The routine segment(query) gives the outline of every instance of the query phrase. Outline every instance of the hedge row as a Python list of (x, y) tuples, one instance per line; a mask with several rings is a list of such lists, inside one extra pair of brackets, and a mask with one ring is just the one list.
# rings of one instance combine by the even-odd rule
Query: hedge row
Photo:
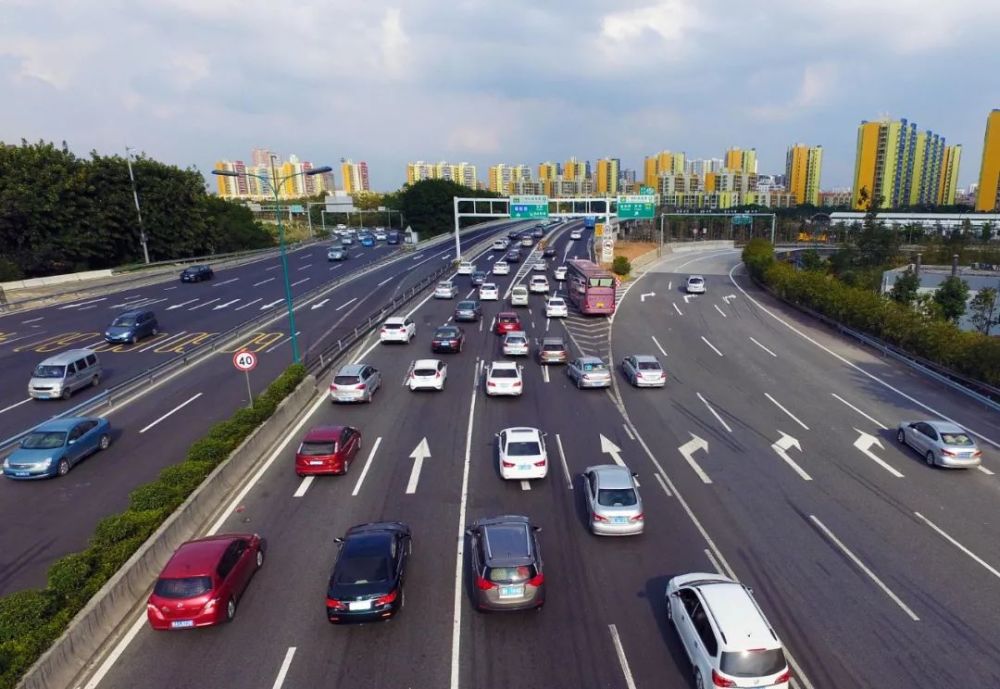
[(790, 302), (812, 309), (846, 326), (866, 333), (896, 346), (909, 353), (926, 359), (964, 375), (991, 385), (1000, 386), (1000, 338), (986, 336), (977, 332), (963, 331), (951, 322), (927, 317), (905, 304), (898, 303), (877, 292), (847, 285), (832, 276), (816, 271), (801, 271), (786, 263), (775, 259), (773, 248), (767, 240), (753, 240), (743, 250), (743, 260), (753, 278)]
[(124, 512), (106, 517), (98, 523), (86, 549), (61, 558), (49, 568), (47, 588), (21, 591), (0, 598), (0, 689), (12, 689), (23, 675), (39, 657), (65, 630), (69, 623), (88, 601), (162, 523), (214, 469), (259, 426), (273, 414), (279, 403), (289, 395), (307, 375), (305, 367), (297, 364), (290, 367), (254, 400), (252, 407), (240, 409), (227, 420), (215, 424), (203, 438), (191, 445), (184, 460), (161, 471), (157, 479), (135, 489), (129, 496), (129, 507)]

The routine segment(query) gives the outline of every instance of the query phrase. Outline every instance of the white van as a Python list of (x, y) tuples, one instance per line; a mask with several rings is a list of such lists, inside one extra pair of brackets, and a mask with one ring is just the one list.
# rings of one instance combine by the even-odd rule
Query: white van
[(522, 285), (518, 285), (512, 288), (510, 299), (512, 306), (528, 306), (529, 302), (529, 293), (528, 288)]
[(101, 364), (94, 350), (84, 349), (74, 349), (65, 351), (44, 360), (34, 369), (28, 385), (28, 396), (37, 399), (69, 399), (75, 391), (88, 386), (95, 386), (99, 384), (102, 371)]

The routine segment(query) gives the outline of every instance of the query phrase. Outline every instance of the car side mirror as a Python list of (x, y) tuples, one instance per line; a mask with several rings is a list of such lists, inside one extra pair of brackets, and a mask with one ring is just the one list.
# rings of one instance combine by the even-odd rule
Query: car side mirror
[(538, 526), (533, 526), (532, 528), (534, 532), (539, 533), (542, 531), (542, 527)]
[(334, 540), (336, 543), (341, 544), (345, 541), (344, 540), (342, 537), (336, 537)]
[(466, 529), (465, 532), (465, 534), (471, 537), (475, 534), (474, 533), (472, 529)]
[(631, 475), (634, 478), (638, 478), (638, 476), (637, 472), (632, 472)]
[(72, 445), (76, 443), (77, 442), (76, 439), (69, 439), (67, 442), (68, 445)]

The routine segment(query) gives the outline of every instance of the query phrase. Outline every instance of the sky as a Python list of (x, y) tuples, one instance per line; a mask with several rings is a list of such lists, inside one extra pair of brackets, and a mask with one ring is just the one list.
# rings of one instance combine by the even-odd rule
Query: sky
[(471, 161), (485, 180), (489, 165), (618, 157), (623, 167), (641, 170), (643, 156), (663, 150), (682, 151), (690, 158), (721, 157), (726, 147), (757, 148), (761, 173), (783, 173), (786, 148), (796, 142), (824, 146), (823, 189), (850, 186), (859, 121), (901, 116), (964, 146), (958, 187), (977, 181), (987, 113), (1000, 105), (1000, 52), (996, 46), (999, 0), (770, 0), (762, 4), (733, 0), (490, 0), (270, 0), (0, 0), (0, 141), (65, 141), (75, 153), (121, 154), (127, 145), (161, 161), (209, 172), (217, 159), (248, 160), (255, 145), (336, 169), (341, 158), (367, 161), (374, 190), (393, 190), (405, 182), (406, 161)]

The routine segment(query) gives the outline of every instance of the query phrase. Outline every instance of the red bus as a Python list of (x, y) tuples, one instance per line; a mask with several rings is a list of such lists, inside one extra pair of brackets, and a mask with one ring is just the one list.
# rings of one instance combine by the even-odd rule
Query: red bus
[(598, 265), (588, 260), (575, 259), (567, 261), (567, 273), (566, 278), (568, 297), (571, 303), (583, 314), (613, 314), (615, 310), (615, 281), (612, 274)]

